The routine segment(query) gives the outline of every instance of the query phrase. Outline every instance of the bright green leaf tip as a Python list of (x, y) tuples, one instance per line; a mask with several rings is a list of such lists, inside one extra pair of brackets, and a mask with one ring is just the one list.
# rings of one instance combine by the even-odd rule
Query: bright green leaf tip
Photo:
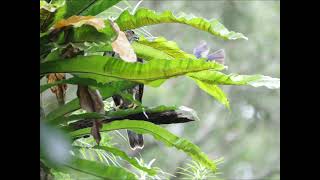
[[(142, 134), (150, 134), (156, 139), (164, 143), (168, 146), (172, 146), (178, 149), (183, 151), (192, 158), (196, 161), (200, 163), (214, 172), (216, 172), (217, 168), (215, 163), (209, 159), (205, 153), (201, 152), (200, 148), (189, 141), (185, 139), (176, 136), (165, 129), (152, 123), (144, 121), (134, 120), (122, 120), (120, 121), (114, 121), (103, 126), (101, 131), (110, 131), (122, 129), (129, 129)], [(80, 137), (90, 133), (91, 128), (82, 129), (75, 131), (69, 133), (73, 137)]]
[(122, 12), (118, 18), (117, 18), (116, 22), (119, 26), (121, 30), (135, 29), (140, 27), (157, 24), (168, 23), (176, 23), (185, 24), (193, 27), (200, 30), (205, 31), (213, 35), (226, 40), (231, 40), (242, 39), (249, 40), (242, 33), (238, 33), (233, 31), (230, 31), (222, 24), (216, 19), (213, 19), (209, 21), (203, 18), (191, 15), (187, 15), (181, 12), (177, 17), (170, 11), (164, 11), (160, 13), (156, 13), (155, 11), (145, 8), (140, 8), (134, 13), (136, 14), (132, 14), (127, 10)]

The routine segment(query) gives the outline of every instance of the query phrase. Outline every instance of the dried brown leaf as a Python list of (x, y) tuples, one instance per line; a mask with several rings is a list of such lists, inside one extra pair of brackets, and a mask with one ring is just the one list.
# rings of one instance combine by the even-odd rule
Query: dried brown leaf
[[(104, 105), (102, 97), (99, 92), (100, 91), (92, 89), (87, 86), (78, 85), (77, 96), (78, 96), (81, 108), (87, 111), (88, 112), (96, 112), (102, 114), (104, 114), (105, 113), (104, 109)], [(98, 120), (94, 120), (93, 123), (92, 130), (91, 128), (91, 133), (97, 143), (98, 145), (101, 139), (100, 130), (102, 127), (102, 123)]]
[(95, 140), (98, 145), (99, 145), (100, 141), (101, 141), (101, 137), (100, 130), (102, 127), (102, 123), (100, 121), (96, 120), (93, 122), (93, 125), (91, 129), (91, 134)]
[(119, 54), (120, 58), (127, 62), (135, 62), (137, 61), (137, 57), (128, 39), (127, 38), (125, 33), (121, 31), (118, 25), (114, 22), (110, 21), (110, 23), (113, 28), (117, 33), (118, 35), (116, 40), (112, 42), (111, 46), (112, 44), (113, 51)]
[[(67, 84), (60, 84), (55, 86), (54, 86), (50, 88), (52, 93), (54, 93), (55, 94), (57, 99), (59, 103), (60, 104), (64, 104), (65, 95), (67, 88)], [(53, 83), (57, 81), (64, 80), (65, 78), (65, 74), (63, 73), (52, 73), (47, 75), (47, 83)]]
[(104, 28), (105, 26), (104, 21), (102, 18), (98, 18), (94, 16), (72, 16), (66, 19), (63, 19), (59, 21), (55, 24), (54, 23), (53, 29), (61, 29), (61, 28), (69, 26), (78, 27), (82, 26), (84, 24), (90, 25), (94, 27), (98, 30), (100, 30)]
[(87, 111), (88, 112), (97, 112), (99, 113), (104, 114), (104, 104), (101, 96), (98, 90), (94, 90), (89, 88), (88, 86), (78, 85), (77, 95), (79, 99), (81, 108)]

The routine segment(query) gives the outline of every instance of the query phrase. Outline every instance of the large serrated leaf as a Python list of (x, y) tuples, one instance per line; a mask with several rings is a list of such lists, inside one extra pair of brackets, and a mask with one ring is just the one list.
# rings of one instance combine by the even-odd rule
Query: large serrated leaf
[(203, 18), (191, 15), (187, 15), (182, 13), (176, 17), (171, 11), (165, 11), (161, 13), (157, 13), (152, 10), (144, 8), (139, 8), (133, 15), (127, 10), (123, 11), (121, 15), (117, 18), (116, 22), (119, 26), (121, 30), (133, 29), (145, 26), (164, 23), (179, 23), (189, 25), (195, 28), (209, 33), (223, 39), (228, 40), (245, 39), (249, 39), (242, 34), (232, 31), (230, 31), (221, 24), (217, 19), (207, 20)]
[[(156, 139), (164, 143), (170, 147), (174, 147), (185, 152), (185, 153), (191, 157), (196, 161), (200, 163), (214, 172), (217, 170), (216, 165), (213, 161), (209, 160), (209, 158), (201, 151), (199, 147), (193, 144), (189, 141), (185, 139), (176, 136), (165, 129), (152, 123), (143, 121), (133, 120), (123, 120), (119, 121), (115, 121), (104, 125), (101, 131), (109, 131), (121, 129), (129, 129), (141, 134), (150, 134)], [(80, 137), (86, 135), (90, 133), (90, 128), (81, 129), (76, 131), (70, 132), (71, 137)]]
[(137, 82), (142, 83), (155, 80), (162, 79), (166, 79), (186, 74), (186, 73), (197, 72), (210, 69), (216, 70), (220, 70), (225, 69), (223, 65), (213, 62), (206, 62), (202, 60), (185, 59), (181, 60), (162, 60), (158, 59), (154, 60), (144, 63), (133, 63), (125, 62), (121, 60), (115, 58), (102, 56), (88, 56), (80, 57), (68, 59), (68, 61), (58, 61), (60, 60), (45, 62), (40, 65), (40, 74), (45, 74), (57, 72), (80, 73), (85, 73), (94, 74), (100, 76), (123, 79)]

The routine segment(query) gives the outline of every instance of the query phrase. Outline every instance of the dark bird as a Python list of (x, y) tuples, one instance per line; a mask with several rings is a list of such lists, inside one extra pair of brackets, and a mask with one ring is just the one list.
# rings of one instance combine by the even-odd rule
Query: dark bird
[[(130, 147), (134, 150), (138, 148), (138, 149), (142, 149), (144, 145), (143, 135), (142, 134), (138, 134), (132, 131), (128, 130), (127, 131)], [(135, 103), (123, 98), (119, 95), (115, 95), (113, 96), (112, 97), (114, 102), (117, 108), (121, 109), (125, 109), (136, 108), (137, 106)], [(142, 84), (138, 84), (133, 87), (134, 88), (128, 89), (123, 93), (126, 93), (132, 95), (132, 98), (137, 101), (142, 102), (143, 93), (144, 85)], [(125, 33), (127, 38), (128, 39), (130, 43), (139, 39), (137, 35), (131, 30), (127, 30)], [(141, 58), (137, 58), (137, 62), (143, 63), (143, 61)], [(112, 56), (118, 56), (114, 53), (111, 53)]]

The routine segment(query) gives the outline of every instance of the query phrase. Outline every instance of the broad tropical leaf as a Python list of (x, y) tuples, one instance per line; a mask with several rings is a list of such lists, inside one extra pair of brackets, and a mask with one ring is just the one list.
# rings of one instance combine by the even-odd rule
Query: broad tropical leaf
[[(143, 121), (131, 120), (123, 120), (119, 121), (115, 121), (107, 124), (102, 127), (101, 131), (109, 131), (121, 129), (129, 129), (141, 134), (150, 134), (156, 139), (164, 143), (168, 146), (176, 148), (183, 151), (191, 157), (196, 161), (200, 163), (214, 172), (217, 170), (216, 165), (213, 161), (209, 160), (209, 159), (199, 148), (199, 147), (193, 144), (189, 141), (185, 139), (176, 136), (165, 129), (152, 123)], [(90, 134), (90, 128), (81, 129), (76, 131), (70, 132), (71, 137), (80, 137), (84, 135)]]
[(58, 61), (60, 60), (45, 62), (40, 65), (40, 74), (42, 75), (50, 73), (68, 72), (69, 73), (87, 73), (94, 74), (101, 77), (95, 80), (103, 80), (102, 76), (107, 77), (116, 78), (128, 80), (143, 83), (160, 79), (166, 79), (186, 74), (186, 73), (197, 72), (210, 69), (216, 70), (220, 70), (225, 69), (223, 65), (213, 62), (205, 62), (204, 60), (182, 59), (184, 60), (152, 60), (146, 63), (131, 63), (127, 62), (114, 58), (110, 57), (98, 56), (86, 56), (82, 57), (78, 57), (70, 59), (67, 61)]
[(124, 180), (134, 180), (138, 178), (135, 175), (128, 171), (123, 168), (118, 167), (114, 166), (107, 166), (106, 164), (94, 161), (91, 161), (74, 157), (73, 156), (73, 160), (71, 162), (67, 163), (64, 164), (65, 167), (70, 168), (77, 171), (103, 179), (111, 180), (115, 179)]
[(183, 13), (176, 16), (170, 11), (165, 11), (161, 13), (156, 13), (155, 11), (144, 8), (139, 8), (133, 15), (127, 10), (123, 11), (121, 15), (117, 19), (115, 22), (119, 25), (120, 29), (124, 31), (124, 30), (133, 29), (145, 26), (164, 23), (179, 23), (189, 25), (200, 30), (205, 31), (220, 38), (227, 40), (244, 39), (249, 39), (242, 34), (234, 32), (235, 31), (230, 31), (221, 24), (217, 19), (207, 20), (203, 18), (197, 17), (193, 15), (187, 15)]

